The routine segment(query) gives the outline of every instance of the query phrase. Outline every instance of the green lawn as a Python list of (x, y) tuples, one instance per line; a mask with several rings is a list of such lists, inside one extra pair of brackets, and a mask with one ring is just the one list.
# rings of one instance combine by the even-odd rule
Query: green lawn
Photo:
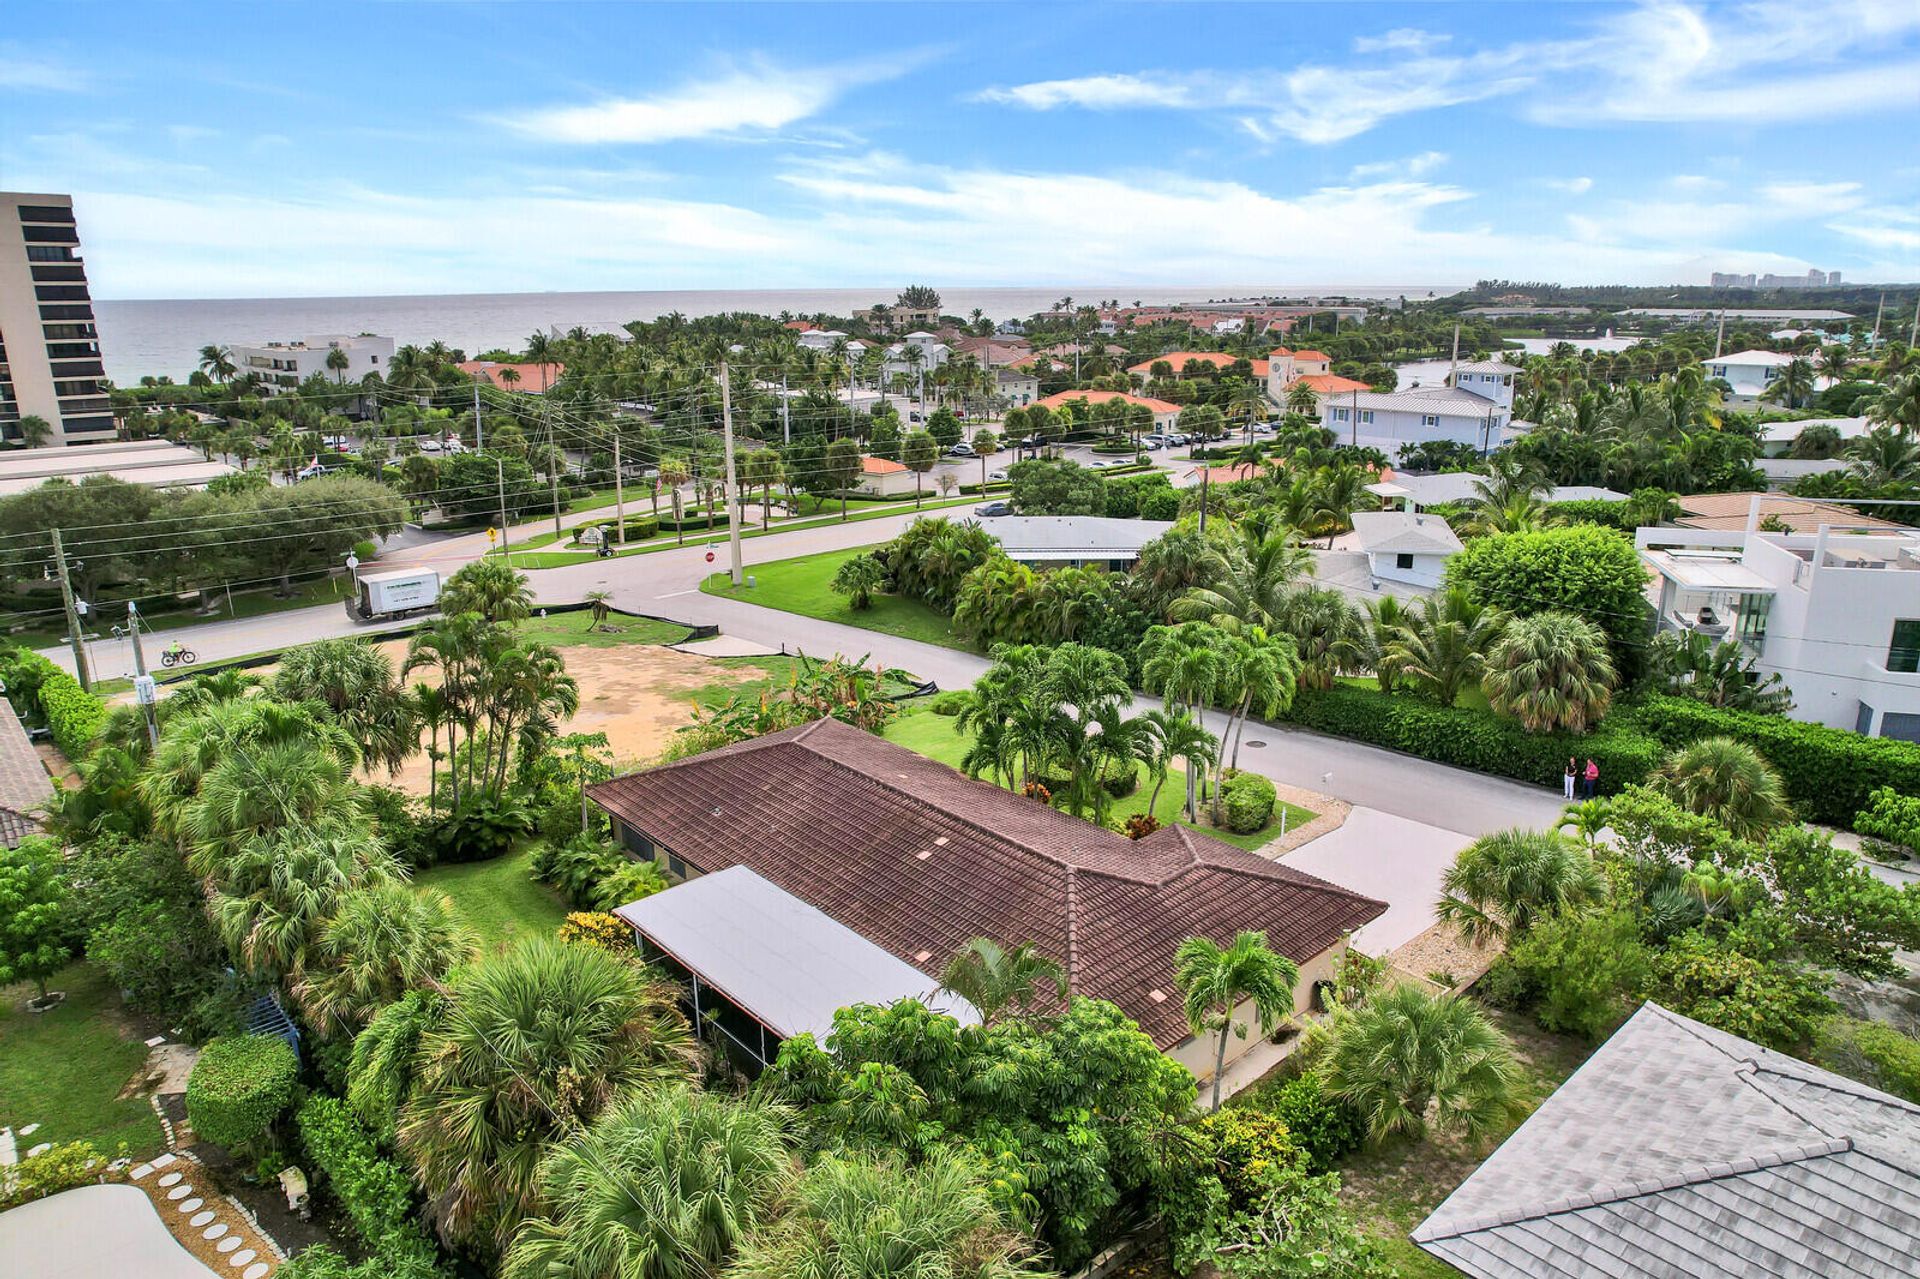
[(553, 614), (545, 618), (533, 617), (516, 624), (516, 637), (525, 642), (540, 642), (555, 647), (615, 647), (630, 644), (670, 644), (684, 640), (690, 631), (683, 625), (646, 618), (627, 617), (613, 612), (600, 627), (592, 627), (590, 610)]
[(451, 897), (469, 925), (478, 933), (488, 951), (530, 936), (551, 936), (563, 921), (568, 909), (559, 897), (533, 877), (530, 867), (532, 846), (525, 846), (508, 855), (489, 861), (438, 866), (417, 874), (415, 884), (436, 889)]
[(149, 1050), (120, 1022), (118, 997), (109, 987), (105, 973), (88, 963), (70, 965), (48, 984), (67, 993), (67, 1000), (53, 1011), (34, 1015), (23, 1006), (33, 988), (23, 985), (0, 988), (0, 1125), (19, 1129), (23, 1124), (40, 1123), (40, 1129), (20, 1142), (21, 1152), (41, 1142), (91, 1141), (101, 1152), (112, 1155), (123, 1142), (131, 1156), (146, 1159), (165, 1148), (158, 1118), (144, 1095), (121, 1100), (117, 1095), (145, 1061)]
[[(891, 723), (884, 734), (889, 740), (956, 768), (968, 747), (968, 739), (955, 730), (955, 719), (917, 707)], [(1246, 836), (1202, 823), (1188, 823), (1180, 816), (1184, 800), (1185, 772), (1174, 768), (1163, 785), (1154, 812), (1164, 826), (1177, 822), (1247, 850), (1257, 849), (1280, 835), (1280, 810), (1285, 809), (1287, 829), (1291, 830), (1316, 816), (1311, 811), (1279, 801), (1273, 821), (1265, 830)], [(1119, 819), (1145, 812), (1154, 786), (1142, 765), (1139, 784), (1133, 794), (1113, 802), (1112, 815)]]
[(974, 651), (953, 633), (949, 618), (923, 602), (886, 595), (874, 595), (870, 609), (854, 612), (847, 598), (832, 591), (829, 585), (840, 565), (872, 548), (853, 548), (756, 565), (750, 571), (757, 585), (733, 587), (725, 574), (711, 574), (702, 584), (702, 592), (818, 619), (950, 648)]

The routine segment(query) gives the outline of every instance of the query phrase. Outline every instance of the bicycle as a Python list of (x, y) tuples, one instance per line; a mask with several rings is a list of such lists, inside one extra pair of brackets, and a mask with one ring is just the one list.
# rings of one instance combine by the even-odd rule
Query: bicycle
[(197, 655), (193, 650), (182, 648), (177, 650), (163, 650), (161, 657), (161, 666), (170, 668), (176, 665), (184, 666), (192, 664), (197, 661)]

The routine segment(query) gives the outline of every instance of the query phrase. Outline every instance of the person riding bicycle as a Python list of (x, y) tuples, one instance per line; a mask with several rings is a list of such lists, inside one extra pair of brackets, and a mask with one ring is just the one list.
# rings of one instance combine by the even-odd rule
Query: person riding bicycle
[(165, 650), (165, 654), (169, 662), (178, 661), (184, 650), (182, 643), (176, 639), (168, 644)]

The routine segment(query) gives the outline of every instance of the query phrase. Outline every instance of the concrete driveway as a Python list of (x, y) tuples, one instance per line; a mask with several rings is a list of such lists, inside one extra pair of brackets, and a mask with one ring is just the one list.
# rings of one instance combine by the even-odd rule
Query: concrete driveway
[(1456, 832), (1372, 808), (1356, 807), (1342, 826), (1281, 857), (1284, 864), (1388, 903), (1388, 912), (1357, 931), (1352, 943), (1365, 954), (1385, 955), (1427, 930), (1436, 922), (1434, 907), (1443, 873), (1470, 839)]
[(168, 1232), (151, 1201), (139, 1189), (124, 1185), (90, 1185), (50, 1196), (0, 1214), (0, 1273), (11, 1279), (207, 1279), (215, 1273), (188, 1253)]

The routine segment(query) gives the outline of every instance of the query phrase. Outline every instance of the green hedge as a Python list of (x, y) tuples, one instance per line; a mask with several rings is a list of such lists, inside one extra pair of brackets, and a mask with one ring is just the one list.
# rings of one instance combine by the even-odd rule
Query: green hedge
[(405, 1168), (381, 1155), (373, 1135), (340, 1099), (315, 1093), (296, 1111), (296, 1123), (303, 1146), (312, 1165), (327, 1178), (332, 1193), (347, 1214), (362, 1242), (383, 1262), (399, 1273), (433, 1272), (437, 1265), (437, 1253), (422, 1231), (414, 1211), (413, 1188)]
[(294, 1052), (286, 1042), (273, 1036), (248, 1035), (217, 1038), (205, 1045), (189, 1076), (185, 1097), (188, 1119), (198, 1135), (222, 1147), (240, 1147), (265, 1133), (291, 1099), (298, 1068)]
[(53, 739), (69, 760), (77, 763), (85, 761), (106, 724), (107, 710), (104, 701), (82, 687), (74, 677), (63, 671), (57, 671), (46, 678), (39, 689), (39, 701)]
[(1390, 748), (1433, 761), (1547, 786), (1560, 786), (1567, 757), (1593, 758), (1601, 768), (1600, 789), (1606, 793), (1645, 779), (1658, 764), (1663, 753), (1659, 743), (1615, 717), (1590, 734), (1526, 733), (1515, 723), (1476, 709), (1443, 707), (1410, 694), (1387, 694), (1375, 689), (1340, 683), (1328, 691), (1302, 691), (1283, 719), (1309, 729)]
[(1745, 743), (1761, 753), (1781, 775), (1796, 806), (1805, 819), (1845, 829), (1852, 827), (1859, 812), (1870, 807), (1872, 791), (1887, 786), (1904, 795), (1920, 794), (1920, 745), (1892, 739), (1868, 737), (1851, 731), (1769, 715), (1720, 709), (1689, 699), (1653, 695), (1639, 700), (1626, 714), (1666, 748), (1678, 748), (1707, 737), (1726, 736)]

